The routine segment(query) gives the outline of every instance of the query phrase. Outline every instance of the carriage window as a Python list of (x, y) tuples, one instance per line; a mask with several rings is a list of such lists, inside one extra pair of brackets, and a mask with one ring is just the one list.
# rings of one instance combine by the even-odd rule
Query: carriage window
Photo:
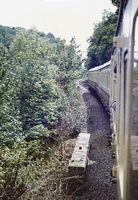
[(133, 109), (132, 107), (133, 111), (133, 115), (132, 130), (132, 134), (134, 135), (138, 135), (138, 36), (137, 38), (138, 34), (138, 18), (137, 18), (135, 31), (134, 44), (135, 45), (134, 48), (134, 57), (133, 72)]

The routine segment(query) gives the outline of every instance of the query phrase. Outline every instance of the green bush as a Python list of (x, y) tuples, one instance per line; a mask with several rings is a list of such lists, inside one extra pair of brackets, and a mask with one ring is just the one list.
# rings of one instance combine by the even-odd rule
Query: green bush
[(79, 109), (79, 100), (78, 89), (76, 86), (76, 80), (81, 77), (82, 72), (81, 67), (82, 62), (80, 53), (73, 37), (69, 46), (64, 40), (56, 39), (50, 34), (48, 38), (34, 30), (16, 29), (16, 34), (9, 43), (7, 48), (5, 44), (0, 44), (0, 127), (0, 199), (5, 200), (28, 199), (32, 198), (37, 200), (40, 195), (44, 200), (47, 195), (51, 195), (50, 199), (67, 199), (63, 188), (66, 182), (64, 179), (67, 174), (67, 167), (68, 159), (62, 152), (60, 142), (52, 145), (49, 140), (54, 134), (66, 136), (74, 132), (79, 132), (81, 128), (81, 124), (83, 120), (83, 116)]

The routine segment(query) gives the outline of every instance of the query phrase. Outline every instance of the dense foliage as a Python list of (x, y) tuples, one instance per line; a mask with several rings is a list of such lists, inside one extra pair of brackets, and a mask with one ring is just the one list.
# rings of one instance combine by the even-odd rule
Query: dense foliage
[[(118, 9), (120, 5), (120, 0), (111, 0), (112, 4), (115, 5)], [(126, 1), (127, 1), (128, 0), (126, 0)]]
[[(54, 150), (50, 149), (47, 143), (50, 140), (46, 139), (56, 134), (68, 135), (78, 130), (81, 126), (81, 116), (78, 107), (78, 98), (76, 84), (76, 79), (81, 76), (81, 63), (82, 65), (81, 55), (73, 37), (69, 46), (64, 41), (54, 37), (52, 33), (46, 34), (37, 32), (35, 29), (26, 31), (25, 29), (4, 27), (1, 26), (0, 33), (0, 97), (0, 175), (0, 197), (2, 200), (9, 199), (17, 199), (28, 191), (35, 191), (36, 193), (48, 184), (46, 181), (42, 181), (46, 175), (50, 174), (56, 168), (47, 161), (53, 154)], [(60, 165), (60, 163), (54, 161), (54, 164)], [(25, 196), (25, 200), (30, 197)]]
[(88, 39), (89, 45), (88, 50), (86, 63), (85, 65), (87, 69), (90, 69), (94, 67), (102, 64), (110, 60), (111, 54), (112, 49), (113, 37), (115, 33), (116, 26), (118, 17), (117, 14), (114, 14), (105, 10), (104, 13), (102, 20), (102, 21), (95, 25), (94, 32), (92, 36)]

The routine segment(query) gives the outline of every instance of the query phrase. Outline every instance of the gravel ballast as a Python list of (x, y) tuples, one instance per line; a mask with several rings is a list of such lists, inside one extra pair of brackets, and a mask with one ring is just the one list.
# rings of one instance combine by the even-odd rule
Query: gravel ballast
[(91, 134), (90, 139), (90, 149), (88, 159), (89, 160), (87, 170), (86, 180), (84, 184), (84, 188), (80, 191), (78, 195), (75, 199), (78, 200), (117, 200), (116, 189), (116, 184), (112, 183), (111, 176), (111, 172), (113, 164), (113, 161), (111, 157), (111, 148), (108, 144), (108, 140), (107, 136), (110, 132), (109, 116), (108, 115), (101, 103), (94, 93), (88, 91), (88, 88), (87, 81), (81, 81), (79, 82), (82, 99), (84, 106), (83, 111), (84, 109), (87, 114), (87, 124), (84, 124), (84, 128), (80, 131), (83, 132), (87, 132)]

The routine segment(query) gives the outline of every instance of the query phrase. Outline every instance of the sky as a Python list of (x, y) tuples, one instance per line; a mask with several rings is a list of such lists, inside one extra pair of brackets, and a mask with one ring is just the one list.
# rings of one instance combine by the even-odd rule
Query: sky
[(45, 32), (46, 34), (50, 32), (56, 37), (67, 40), (66, 41), (68, 45), (72, 37), (75, 37), (77, 45), (80, 45), (81, 52), (86, 52), (88, 45), (87, 39), (91, 36), (93, 32), (94, 24), (102, 20), (102, 14), (105, 9), (111, 11), (115, 13), (116, 7), (111, 4), (111, 0), (0, 0), (0, 25), (8, 26), (13, 27), (22, 27), (28, 29), (35, 27), (39, 31)]

